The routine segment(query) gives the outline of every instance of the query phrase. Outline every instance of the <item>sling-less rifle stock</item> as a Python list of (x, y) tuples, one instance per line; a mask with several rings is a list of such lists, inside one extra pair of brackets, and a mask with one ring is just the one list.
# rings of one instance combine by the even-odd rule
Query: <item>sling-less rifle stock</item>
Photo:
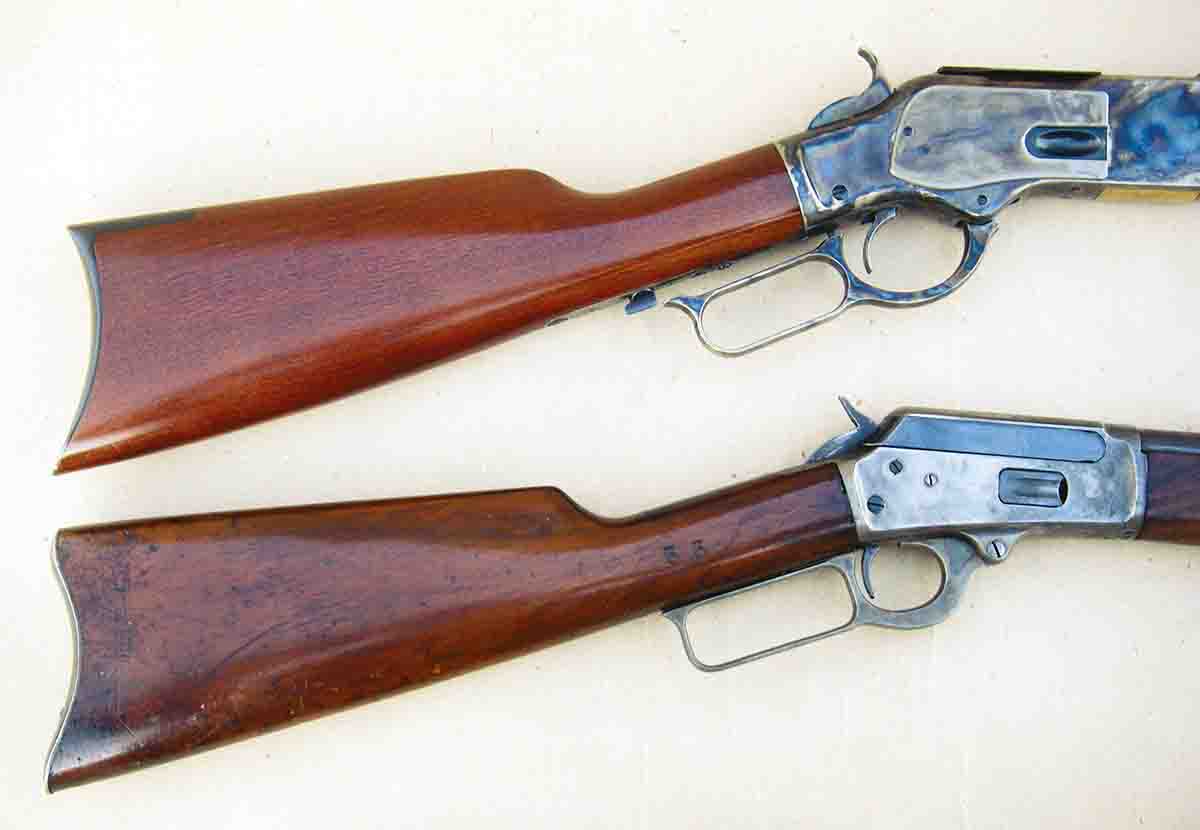
[[(75, 622), (76, 662), (70, 699), (48, 761), (47, 785), (53, 791), (162, 761), (431, 682), (661, 608), (679, 629), (688, 658), (702, 670), (719, 670), (863, 625), (916, 629), (943, 621), (959, 603), (973, 570), (1002, 563), (1025, 535), (1090, 536), (1200, 543), (1200, 435), (1135, 430), (1096, 424), (900, 410), (878, 427), (846, 404), (856, 428), (816, 451), (809, 466), (620, 521), (591, 516), (553, 487), (163, 519), (63, 530), (56, 539), (56, 564)], [(834, 570), (843, 578), (854, 610), (846, 622), (827, 631), (719, 664), (705, 663), (691, 646), (687, 616), (698, 605), (814, 567)], [(937, 558), (943, 577), (930, 601), (908, 610), (886, 610), (872, 601), (871, 561), (879, 544), (894, 541), (919, 545)]]
[[(1200, 191), (1200, 81), (1189, 78), (1137, 78), (1089, 73), (946, 68), (892, 90), (865, 49), (874, 77), (864, 93), (829, 105), (800, 134), (643, 187), (612, 194), (583, 194), (531, 170), (507, 170), (409, 181), (76, 226), (72, 230), (90, 279), (95, 321), (93, 355), (80, 409), (57, 468), (60, 473), (124, 459), (238, 428), (368, 387), (611, 300), (626, 298), (629, 313), (655, 305), (654, 287), (681, 275), (804, 235), (829, 234), (816, 249), (697, 296), (678, 296), (666, 303), (688, 314), (702, 343), (719, 354), (738, 355), (810, 328), (855, 305), (912, 306), (945, 297), (975, 273), (1001, 210), (1030, 192), (1080, 198), (1192, 201)], [(839, 224), (870, 220), (863, 261), (876, 231), (906, 207), (929, 208), (963, 226), (965, 245), (961, 263), (949, 278), (924, 290), (900, 292), (877, 289), (857, 275), (844, 257)], [(801, 262), (826, 263), (840, 274), (846, 291), (837, 308), (760, 340), (740, 345), (716, 343), (704, 327), (705, 310), (717, 299)]]

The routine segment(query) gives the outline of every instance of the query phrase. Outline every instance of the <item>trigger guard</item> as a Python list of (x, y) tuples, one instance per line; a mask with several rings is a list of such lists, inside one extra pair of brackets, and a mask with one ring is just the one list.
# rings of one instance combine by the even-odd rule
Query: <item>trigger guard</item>
[[(913, 608), (894, 610), (881, 608), (862, 596), (856, 610), (856, 620), (858, 624), (897, 629), (913, 630), (938, 624), (948, 618), (959, 605), (972, 574), (984, 562), (969, 543), (952, 537), (909, 540), (900, 544), (923, 546), (938, 559), (943, 572), (943, 580), (937, 593), (922, 605)], [(864, 588), (866, 579), (864, 570)]]
[(909, 628), (910, 615), (916, 613), (920, 615), (929, 607), (939, 605), (947, 591), (957, 569), (953, 554), (945, 552), (942, 540), (926, 540), (919, 539), (898, 542), (901, 547), (919, 547), (925, 549), (937, 559), (941, 575), (941, 580), (937, 591), (925, 602), (912, 608), (896, 609), (883, 608), (874, 602), (877, 598), (870, 578), (870, 568), (880, 549), (879, 544), (872, 543), (864, 545), (861, 552), (860, 561), (861, 584), (866, 596), (863, 601), (872, 608), (870, 616), (878, 617), (873, 621), (864, 618), (863, 622), (890, 627)]
[(856, 276), (843, 261), (842, 266), (847, 285), (846, 305), (867, 304), (882, 306), (907, 307), (922, 305), (945, 297), (965, 283), (977, 270), (988, 243), (999, 227), (993, 220), (982, 223), (962, 223), (964, 242), (963, 254), (959, 264), (952, 274), (941, 282), (927, 288), (911, 291), (893, 291), (882, 289)]

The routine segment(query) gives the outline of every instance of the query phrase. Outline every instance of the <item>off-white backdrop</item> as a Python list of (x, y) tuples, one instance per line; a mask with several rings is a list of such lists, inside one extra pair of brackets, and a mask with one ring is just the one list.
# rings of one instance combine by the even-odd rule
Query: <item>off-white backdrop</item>
[[(660, 309), (629, 319), (613, 308), (312, 411), (148, 458), (55, 479), (49, 474), (76, 407), (90, 343), (86, 282), (64, 227), (69, 223), (386, 180), (509, 166), (535, 167), (582, 189), (612, 190), (647, 182), (799, 130), (824, 103), (859, 90), (867, 77), (853, 50), (869, 44), (896, 82), (950, 63), (1185, 75), (1197, 72), (1200, 13), (1193, 2), (859, 2), (852, 3), (527, 3), (238, 3), (8, 4), (0, 37), (0, 156), (3, 160), (4, 346), (4, 549), (0, 561), (0, 826), (729, 827), (1196, 827), (1194, 782), (1200, 778), (1200, 572), (1187, 548), (1110, 542), (1024, 542), (1006, 564), (978, 576), (962, 612), (941, 628), (908, 634), (867, 630), (715, 677), (690, 669), (669, 624), (655, 615), (485, 671), (162, 767), (53, 796), (42, 794), (42, 766), (67, 690), (72, 655), (68, 617), (50, 568), (49, 542), (58, 526), (169, 514), (555, 483), (595, 512), (625, 515), (793, 465), (845, 423), (834, 396), (844, 392), (876, 416), (913, 404), (1102, 419), (1158, 428), (1200, 430), (1196, 336), (1198, 208), (1035, 201), (1011, 209), (979, 276), (952, 299), (914, 311), (861, 310), (830, 326), (741, 360), (719, 360), (700, 349), (682, 315)], [(877, 255), (911, 281), (956, 259), (953, 232), (916, 223), (884, 232)], [(781, 300), (771, 294), (747, 312), (764, 315)]]

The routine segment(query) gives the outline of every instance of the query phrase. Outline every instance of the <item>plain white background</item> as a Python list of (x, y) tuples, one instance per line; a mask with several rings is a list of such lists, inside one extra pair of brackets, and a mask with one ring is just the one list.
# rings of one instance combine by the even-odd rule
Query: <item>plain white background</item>
[[(897, 83), (947, 64), (1103, 69), (1115, 73), (1194, 75), (1200, 18), (1195, 2), (857, 2), (489, 4), (8, 3), (0, 36), (0, 156), (3, 160), (4, 345), (4, 549), (0, 557), (0, 826), (729, 827), (1196, 827), (1200, 682), (1200, 572), (1187, 548), (1111, 542), (1030, 541), (977, 579), (960, 614), (942, 627), (910, 634), (867, 630), (715, 677), (689, 668), (669, 624), (655, 615), (482, 672), (172, 764), (51, 797), (42, 793), (42, 766), (67, 690), (72, 656), (67, 613), (50, 569), (49, 541), (59, 526), (167, 514), (555, 483), (595, 512), (625, 515), (793, 465), (845, 423), (834, 396), (844, 392), (877, 417), (904, 404), (1100, 419), (1156, 428), (1198, 430), (1196, 207), (1029, 201), (1009, 211), (980, 274), (953, 298), (915, 311), (860, 310), (824, 328), (741, 360), (719, 360), (700, 349), (681, 314), (660, 309), (628, 319), (612, 308), (321, 408), (167, 453), (56, 479), (49, 474), (76, 407), (91, 341), (85, 283), (66, 224), (377, 181), (509, 166), (535, 167), (585, 190), (632, 187), (795, 132), (822, 106), (865, 85), (856, 46), (871, 45)], [(916, 222), (884, 232), (876, 256), (904, 282), (943, 269), (957, 257), (953, 231)], [(784, 297), (767, 292), (746, 314), (766, 316)]]

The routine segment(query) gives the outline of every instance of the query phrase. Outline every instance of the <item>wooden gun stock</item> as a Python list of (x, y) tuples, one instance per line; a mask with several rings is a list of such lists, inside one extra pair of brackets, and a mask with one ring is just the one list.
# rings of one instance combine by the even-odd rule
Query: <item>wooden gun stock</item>
[(1143, 433), (1143, 443), (1147, 456), (1147, 506), (1145, 520), (1139, 538), (1185, 544), (1200, 544), (1200, 435), (1188, 433), (1147, 431)]
[(81, 226), (72, 229), (90, 278), (96, 329), (91, 369), (75, 425), (56, 469), (59, 473), (112, 462), (213, 435), (324, 402), (453, 357), (679, 274), (784, 240), (805, 227), (786, 167), (774, 146), (766, 146), (644, 187), (609, 195), (584, 195), (534, 171), (511, 170), (417, 180)]
[(827, 463), (755, 482), (630, 519), (611, 522), (585, 513), (556, 489), (547, 488), (177, 518), (65, 530), (57, 538), (57, 564), (75, 620), (77, 659), (72, 695), (48, 763), (48, 787), (53, 791), (248, 736), (449, 676), (689, 598), (761, 579), (849, 549), (857, 544), (853, 520), (836, 466)]

